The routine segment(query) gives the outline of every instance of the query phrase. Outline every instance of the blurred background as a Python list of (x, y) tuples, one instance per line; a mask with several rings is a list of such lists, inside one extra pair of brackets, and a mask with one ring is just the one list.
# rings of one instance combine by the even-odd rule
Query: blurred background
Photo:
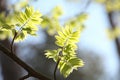
[[(26, 0), (28, 4), (34, 6), (35, 9), (40, 11), (43, 15), (48, 15), (49, 17), (49, 14), (53, 8), (60, 5), (63, 11), (63, 14), (59, 19), (60, 24), (62, 25), (67, 21), (71, 19), (77, 18), (78, 16), (79, 15), (83, 13), (87, 14), (87, 17), (83, 23), (84, 27), (85, 27), (81, 34), (80, 40), (78, 44), (79, 48), (77, 52), (79, 57), (84, 60), (85, 64), (85, 66), (81, 68), (80, 67), (78, 71), (74, 71), (69, 77), (65, 79), (59, 72), (59, 69), (57, 72), (57, 80), (120, 80), (120, 76), (119, 78), (120, 72), (120, 42), (119, 38), (120, 34), (119, 35), (114, 37), (115, 36), (109, 37), (109, 36), (114, 34), (113, 32), (117, 25), (118, 29), (120, 25), (119, 23), (120, 19), (120, 1), (118, 0)], [(25, 40), (18, 43), (15, 43), (16, 55), (19, 57), (37, 71), (49, 77), (53, 78), (53, 72), (55, 67), (55, 63), (50, 59), (45, 58), (44, 51), (44, 50), (51, 49), (55, 49), (56, 45), (54, 44), (55, 40), (54, 36), (49, 34), (46, 30), (40, 27), (39, 31), (37, 32), (38, 36), (34, 37), (28, 36)], [(21, 77), (28, 73), (13, 61), (6, 56), (1, 53), (0, 54), (0, 80), (17, 80)], [(24, 2), (25, 0), (0, 0), (0, 12), (4, 11), (9, 12), (11, 8), (10, 6), (13, 5), (18, 4), (18, 2)], [(0, 43), (2, 43), (7, 46), (10, 42), (11, 41), (7, 39), (5, 40), (1, 40)], [(26, 79), (28, 80), (36, 80), (38, 79), (32, 78)], [(110, 28), (111, 32), (111, 33), (108, 34), (107, 32)], [(119, 28), (118, 33), (120, 33), (120, 29)]]

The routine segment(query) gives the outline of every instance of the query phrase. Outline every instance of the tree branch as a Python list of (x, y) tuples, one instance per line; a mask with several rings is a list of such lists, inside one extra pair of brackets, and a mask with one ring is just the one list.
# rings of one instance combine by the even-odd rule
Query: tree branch
[(23, 80), (29, 78), (31, 76), (29, 75), (30, 74), (26, 75), (19, 79), (19, 80)]
[(59, 58), (56, 64), (54, 71), (54, 80), (57, 80), (56, 75), (57, 68), (59, 64), (60, 60), (60, 58)]
[[(111, 27), (111, 29), (115, 29), (116, 27), (116, 25), (114, 23), (112, 18), (113, 12), (109, 12), (108, 15), (110, 21)], [(120, 43), (118, 38), (116, 38), (115, 41), (116, 48), (118, 53), (119, 58), (120, 60)]]
[(15, 33), (10, 46), (11, 46), (11, 53), (14, 53), (14, 42), (17, 35), (17, 34), (16, 30)]
[(4, 52), (2, 53), (6, 55), (14, 61), (19, 65), (26, 70), (31, 77), (33, 77), (37, 78), (41, 80), (52, 80), (43, 75), (39, 73), (34, 70), (28, 65), (19, 58), (14, 54), (10, 52), (10, 50), (5, 47), (1, 44), (0, 45), (0, 51)]

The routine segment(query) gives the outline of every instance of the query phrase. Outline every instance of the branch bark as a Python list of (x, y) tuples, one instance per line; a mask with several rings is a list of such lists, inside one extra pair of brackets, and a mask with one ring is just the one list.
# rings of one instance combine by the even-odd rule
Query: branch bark
[[(111, 29), (115, 29), (116, 27), (116, 25), (114, 23), (112, 18), (113, 12), (109, 12), (111, 13), (108, 13), (109, 21), (110, 19)], [(115, 41), (116, 48), (118, 53), (119, 58), (120, 60), (120, 43), (118, 38), (116, 38)]]
[(10, 52), (10, 50), (5, 47), (1, 44), (0, 45), (0, 51), (1, 51), (7, 56), (17, 63), (19, 65), (26, 70), (31, 77), (33, 77), (37, 78), (41, 80), (52, 80), (48, 78), (47, 77), (39, 73), (34, 70), (28, 65), (19, 58), (14, 54)]
[(56, 64), (54, 72), (54, 80), (57, 80), (56, 75), (57, 68), (61, 59), (59, 58)]

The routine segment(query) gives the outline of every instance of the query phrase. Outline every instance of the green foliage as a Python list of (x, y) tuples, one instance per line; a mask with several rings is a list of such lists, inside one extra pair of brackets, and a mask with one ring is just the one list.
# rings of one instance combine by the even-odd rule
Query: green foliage
[[(59, 20), (60, 16), (64, 13), (63, 12), (60, 6), (55, 7), (52, 11), (52, 14), (49, 16), (44, 16), (42, 17), (43, 19), (41, 19), (41, 13), (38, 11), (36, 11), (32, 8), (34, 7), (25, 7), (29, 4), (27, 3), (20, 3), (22, 4), (18, 6), (20, 6), (23, 8), (16, 7), (14, 5), (14, 9), (12, 13), (6, 16), (5, 13), (1, 13), (0, 16), (0, 39), (3, 39), (8, 38), (12, 36), (13, 40), (15, 39), (17, 41), (24, 40), (27, 35), (30, 35), (35, 36), (38, 29), (37, 25), (41, 24), (42, 28), (48, 29), (47, 30), (50, 35), (51, 35), (55, 34), (57, 31), (58, 35), (55, 36), (56, 40), (56, 44), (59, 48), (55, 50), (46, 50), (46, 52), (45, 54), (47, 58), (51, 58), (56, 62), (58, 62), (59, 59), (60, 61), (58, 65), (58, 69), (59, 69), (61, 74), (65, 77), (69, 76), (73, 71), (78, 69), (78, 67), (82, 67), (84, 64), (84, 62), (80, 59), (77, 57), (76, 53), (77, 47), (76, 43), (79, 41), (79, 37), (81, 32), (81, 25), (86, 17), (86, 15), (82, 15), (78, 16), (77, 17), (75, 20), (71, 20), (66, 23), (70, 25), (66, 25), (65, 28), (61, 26)], [(22, 9), (24, 8), (26, 9), (22, 12), (18, 10)], [(43, 22), (41, 21), (43, 20)], [(41, 23), (42, 22), (42, 25)]]
[(114, 28), (116, 29), (107, 29), (107, 32), (110, 39), (115, 39), (120, 37), (120, 28), (118, 27)]
[(66, 27), (61, 29), (61, 31), (58, 31), (58, 35), (54, 37), (57, 39), (56, 44), (61, 47), (65, 46), (69, 44), (71, 44), (75, 46), (74, 43), (78, 42), (79, 41), (79, 37), (80, 31), (81, 30), (73, 32), (72, 29), (73, 28), (67, 25)]
[(79, 40), (79, 36), (81, 31), (80, 29), (74, 30), (74, 28), (68, 25), (66, 25), (64, 29), (63, 26), (59, 32), (58, 30), (58, 35), (55, 36), (56, 40), (56, 45), (57, 45), (60, 47), (56, 50), (47, 50), (45, 55), (46, 55), (47, 58), (52, 58), (56, 63), (60, 58), (60, 61), (58, 65), (58, 70), (59, 68), (61, 75), (62, 73), (64, 77), (70, 76), (69, 75), (72, 71), (73, 73), (74, 68), (76, 71), (78, 67), (82, 67), (84, 65), (83, 61), (76, 56), (76, 52), (75, 52), (77, 48), (77, 45), (76, 44)]
[(78, 67), (82, 67), (84, 65), (82, 60), (76, 57), (72, 57), (70, 58), (65, 61), (63, 61), (61, 60), (58, 67), (60, 69), (60, 73), (64, 75), (64, 77), (66, 77), (71, 73), (72, 73), (75, 68), (76, 71)]
[(1, 13), (0, 16), (0, 34), (1, 32), (0, 37), (0, 39), (5, 39), (7, 36), (7, 38), (15, 35), (15, 33), (17, 33), (16, 37), (16, 41), (22, 40), (26, 39), (25, 38), (28, 34), (33, 36), (37, 34), (36, 33), (38, 29), (37, 25), (39, 25), (41, 23), (42, 19), (40, 17), (42, 16), (40, 12), (38, 11), (34, 11), (33, 7), (26, 7), (24, 12), (19, 11), (18, 13), (18, 11), (14, 11), (11, 16), (11, 14), (10, 14), (7, 16), (5, 16), (5, 13)]
[(88, 17), (88, 15), (84, 13), (83, 13), (79, 15), (77, 15), (71, 19), (68, 20), (66, 24), (69, 24), (74, 27), (79, 28), (84, 28), (84, 25), (83, 25), (85, 21)]
[(52, 12), (53, 18), (58, 19), (63, 13), (62, 7), (60, 6), (55, 6), (57, 7), (53, 8)]
[[(49, 35), (53, 35), (57, 33), (56, 32), (60, 30), (61, 26), (60, 21), (60, 17), (62, 16), (63, 12), (62, 8), (59, 6), (57, 6), (51, 10), (51, 13), (53, 14), (45, 15), (41, 18), (43, 18), (42, 24), (41, 22), (41, 27), (47, 30), (47, 31)], [(74, 17), (69, 19), (64, 23), (67, 24), (68, 24), (72, 26), (73, 27), (79, 28), (83, 28), (85, 26), (83, 24), (87, 17), (88, 17), (87, 14), (83, 13), (84, 14), (77, 15)]]
[(100, 3), (106, 4), (105, 5), (105, 6), (108, 12), (115, 11), (119, 11), (120, 9), (120, 0), (94, 0)]
[(43, 20), (41, 24), (41, 27), (47, 30), (47, 31), (49, 35), (54, 35), (59, 29), (60, 31), (60, 27), (61, 27), (59, 19), (60, 17), (63, 13), (62, 8), (59, 6), (57, 6), (51, 10), (51, 13), (53, 14), (47, 15), (49, 16), (45, 15), (43, 16)]
[(58, 49), (56, 50), (46, 50), (47, 54), (46, 55), (47, 58), (53, 58), (53, 59), (56, 63), (59, 57), (59, 54), (61, 50), (62, 49)]
[(9, 19), (11, 19), (11, 15), (7, 16), (6, 16), (4, 12), (2, 13), (0, 13), (0, 39), (2, 39), (2, 40), (8, 37), (10, 37), (11, 30), (15, 27), (14, 26), (12, 23), (12, 20)]
[(39, 29), (35, 26), (41, 23), (42, 19), (40, 17), (42, 16), (40, 12), (38, 11), (34, 11), (33, 7), (26, 7), (25, 12), (19, 12), (18, 16), (17, 14), (16, 17), (17, 23), (16, 23), (18, 28), (19, 27), (20, 27), (17, 33), (19, 33), (18, 37), (20, 38), (16, 38), (19, 40), (24, 39), (27, 35), (28, 34), (32, 35), (36, 35), (36, 31)]
[(27, 0), (23, 1), (19, 0), (20, 1), (15, 4), (10, 7), (12, 7), (14, 11), (19, 12), (19, 10), (23, 9), (28, 5), (28, 1)]

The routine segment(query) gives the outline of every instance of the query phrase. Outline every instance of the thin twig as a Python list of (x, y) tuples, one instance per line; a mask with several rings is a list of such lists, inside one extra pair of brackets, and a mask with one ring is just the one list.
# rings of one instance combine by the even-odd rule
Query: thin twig
[(22, 31), (23, 27), (31, 20), (29, 18), (20, 28), (17, 32), (15, 30), (15, 33), (11, 43), (11, 53), (14, 53), (14, 49), (13, 51), (14, 47), (13, 47), (15, 39), (17, 38)]
[(57, 80), (56, 75), (57, 68), (59, 64), (60, 60), (60, 58), (59, 58), (56, 64), (54, 71), (54, 80)]
[(85, 13), (85, 12), (88, 8), (90, 5), (92, 1), (91, 0), (87, 0), (87, 1), (84, 7), (82, 8), (80, 13), (79, 14), (79, 15)]
[[(115, 29), (116, 27), (116, 26), (113, 21), (112, 16), (113, 12), (109, 12), (111, 13), (108, 13), (109, 21), (110, 19), (111, 29)], [(120, 43), (118, 38), (116, 38), (115, 41), (116, 48), (118, 53), (119, 59), (120, 57)]]
[[(111, 29), (115, 29), (116, 27), (115, 23), (113, 21), (113, 17), (112, 19), (113, 15), (113, 12), (109, 12), (108, 15), (109, 20), (111, 25)], [(120, 58), (120, 43), (119, 38), (115, 38), (115, 44), (116, 50), (118, 54), (119, 60)], [(118, 74), (120, 74), (120, 68), (119, 66), (119, 70)], [(120, 66), (120, 63), (119, 64)], [(118, 76), (118, 78), (119, 78), (119, 77)]]
[(26, 75), (19, 79), (20, 80), (24, 80), (30, 77), (29, 73), (28, 75)]
[(81, 11), (77, 14), (70, 18), (66, 17), (66, 18), (61, 19), (61, 21), (65, 21), (69, 20), (74, 17), (77, 17), (85, 13), (86, 11), (89, 7), (92, 1), (90, 0), (88, 0), (85, 5), (81, 10), (80, 8)]
[(52, 80), (48, 78), (42, 74), (39, 73), (34, 70), (28, 65), (19, 58), (13, 53), (10, 53), (12, 52), (1, 44), (0, 45), (0, 51), (4, 52), (2, 53), (4, 54), (10, 58), (19, 65), (27, 71), (29, 75), (31, 75), (33, 77), (37, 78), (41, 80)]
[(17, 34), (16, 30), (15, 33), (11, 43), (11, 53), (14, 53), (14, 42), (16, 38)]

